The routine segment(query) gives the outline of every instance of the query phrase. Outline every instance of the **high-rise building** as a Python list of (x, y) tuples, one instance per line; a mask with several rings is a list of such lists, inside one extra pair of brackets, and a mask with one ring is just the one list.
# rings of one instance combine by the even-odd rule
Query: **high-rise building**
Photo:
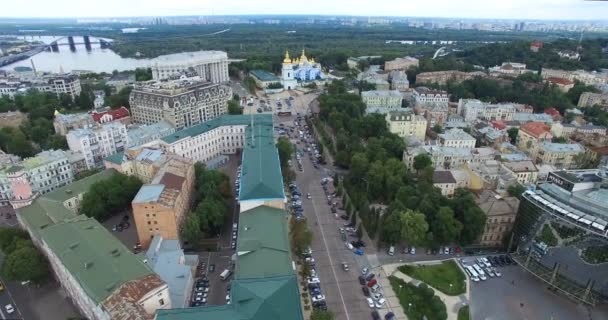
[(214, 83), (223, 83), (229, 81), (228, 68), (228, 57), (226, 52), (220, 51), (197, 51), (195, 52), (186, 52), (160, 56), (151, 61), (150, 66), (154, 80), (168, 79), (172, 77), (177, 76), (184, 72), (194, 72), (204, 80)]

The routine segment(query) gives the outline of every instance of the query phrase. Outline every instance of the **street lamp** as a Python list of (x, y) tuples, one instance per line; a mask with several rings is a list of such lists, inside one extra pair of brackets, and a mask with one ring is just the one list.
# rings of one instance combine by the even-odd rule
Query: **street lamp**
[(452, 291), (452, 287), (453, 287), (452, 283), (449, 284), (450, 288), (450, 293)]
[(408, 314), (410, 312), (412, 305), (412, 303), (408, 303)]
[(399, 285), (399, 295), (400, 295), (402, 287), (403, 287), (403, 285)]

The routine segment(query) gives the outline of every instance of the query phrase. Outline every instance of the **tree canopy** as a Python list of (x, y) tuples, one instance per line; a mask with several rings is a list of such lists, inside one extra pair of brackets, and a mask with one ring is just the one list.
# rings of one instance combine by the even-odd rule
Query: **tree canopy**
[(88, 217), (92, 217), (100, 221), (103, 221), (118, 213), (129, 209), (132, 201), (142, 185), (141, 180), (134, 176), (128, 176), (121, 173), (115, 173), (112, 177), (93, 183), (90, 187), (84, 194), (80, 206), (80, 212)]

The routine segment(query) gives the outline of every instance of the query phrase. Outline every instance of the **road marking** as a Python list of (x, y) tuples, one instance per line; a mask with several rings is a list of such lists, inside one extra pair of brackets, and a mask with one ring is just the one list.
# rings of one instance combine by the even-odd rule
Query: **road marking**
[[(332, 257), (329, 253), (329, 248), (327, 244), (326, 238), (322, 226), (319, 226), (326, 252), (329, 259), (330, 264), (330, 268), (332, 271), (334, 278), (340, 297), (347, 320), (350, 319), (346, 305), (344, 299), (340, 285), (335, 271)], [(313, 205), (313, 209), (317, 223), (319, 222), (319, 218), (317, 212), (316, 201), (311, 201)], [(316, 181), (312, 182), (315, 183)]]
[(6, 319), (6, 317), (2, 311), (2, 309), (0, 306), (0, 314), (2, 317), (2, 319)]

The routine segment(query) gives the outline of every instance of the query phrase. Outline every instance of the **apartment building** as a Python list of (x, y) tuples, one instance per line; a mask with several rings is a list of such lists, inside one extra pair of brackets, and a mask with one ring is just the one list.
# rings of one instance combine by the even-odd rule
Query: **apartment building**
[(228, 68), (228, 57), (226, 52), (218, 51), (198, 51), (194, 52), (185, 52), (160, 56), (151, 60), (150, 65), (152, 72), (153, 80), (169, 79), (184, 72), (194, 71), (202, 80), (216, 84), (229, 81)]
[(432, 179), (433, 185), (441, 190), (442, 195), (448, 198), (453, 198), (454, 194), (456, 188), (457, 182), (453, 175), (452, 175), (451, 171), (434, 171)]
[(579, 108), (590, 107), (597, 105), (604, 107), (604, 108), (608, 107), (608, 93), (601, 93), (583, 92), (580, 97), (577, 105)]
[(135, 86), (129, 97), (133, 122), (144, 124), (152, 124), (164, 120), (177, 128), (189, 127), (215, 118), (227, 112), (227, 103), (232, 97), (232, 89), (228, 86), (208, 82), (199, 77), (191, 77), (178, 80), (141, 83)]
[(150, 183), (142, 186), (132, 202), (133, 214), (139, 240), (143, 248), (147, 248), (155, 235), (160, 235), (163, 239), (172, 240), (179, 240), (181, 227), (186, 215), (190, 208), (194, 184), (194, 169), (192, 161), (176, 155), (169, 155), (167, 160), (160, 168)]
[(67, 135), (68, 132), (75, 129), (88, 127), (94, 124), (93, 119), (89, 113), (62, 114), (56, 110), (54, 116), (53, 125), (56, 133), (63, 136)]
[(471, 149), (475, 148), (476, 140), (475, 138), (463, 130), (456, 128), (452, 128), (454, 129), (447, 130), (443, 133), (438, 135), (438, 141), (441, 146), (445, 147), (466, 148)]
[(566, 79), (572, 81), (577, 80), (587, 85), (604, 85), (608, 83), (608, 73), (604, 72), (590, 72), (583, 70), (568, 71), (566, 70), (553, 69), (543, 68), (541, 71), (541, 75), (543, 79), (554, 78), (561, 78)]
[(522, 63), (508, 62), (504, 62), (500, 65), (502, 66), (497, 66), (489, 68), (490, 73), (502, 74), (507, 75), (513, 75), (515, 76), (523, 74), (529, 72), (533, 72), (533, 70), (530, 70), (526, 69), (526, 64)]
[(558, 89), (559, 89), (563, 92), (567, 92), (574, 87), (574, 81), (568, 79), (555, 77), (549, 77), (544, 79), (552, 85), (556, 85)]
[(53, 75), (46, 78), (46, 87), (41, 91), (49, 91), (55, 93), (58, 97), (62, 94), (67, 94), (73, 99), (81, 94), (81, 86), (79, 78), (77, 75), (72, 74), (60, 75)]
[(467, 163), (476, 163), (494, 159), (497, 153), (495, 149), (486, 147), (470, 149), (471, 148), (460, 148), (425, 145), (409, 148), (403, 153), (403, 161), (408, 168), (413, 168), (414, 158), (420, 154), (426, 154), (431, 158), (435, 169), (442, 169), (449, 170), (455, 168), (459, 168)]
[(163, 120), (157, 123), (152, 124), (148, 125), (132, 125), (127, 127), (128, 133), (128, 147), (134, 147), (149, 143), (156, 140), (174, 133), (177, 130), (168, 122)]
[(420, 73), (416, 75), (416, 85), (427, 84), (434, 84), (445, 85), (451, 81), (455, 83), (461, 83), (464, 81), (472, 79), (476, 77), (486, 77), (487, 75), (483, 72), (478, 71), (472, 72), (464, 72), (456, 70), (450, 70), (446, 71), (426, 72)]
[(419, 140), (424, 141), (426, 135), (427, 121), (424, 117), (405, 111), (391, 111), (386, 114), (386, 119), (389, 131), (403, 138), (415, 138)]
[(503, 168), (511, 173), (516, 176), (519, 183), (523, 185), (528, 185), (535, 184), (538, 178), (538, 169), (532, 161), (528, 160), (523, 160), (521, 161), (516, 161), (502, 162), (501, 164)]
[(483, 231), (478, 241), (479, 245), (490, 247), (502, 247), (513, 228), (519, 205), (519, 200), (515, 197), (505, 197), (497, 194), (489, 190), (484, 190), (476, 200), (479, 207), (486, 215), (486, 223)]
[(96, 110), (91, 113), (91, 116), (94, 122), (101, 124), (110, 122), (115, 121), (119, 121), (124, 124), (127, 125), (131, 123), (131, 119), (129, 110), (123, 106), (116, 109), (112, 109), (108, 108), (106, 110), (98, 111)]
[(551, 165), (558, 169), (576, 169), (578, 165), (575, 160), (575, 157), (584, 153), (585, 153), (585, 148), (581, 145), (577, 143), (564, 144), (562, 143), (554, 143), (547, 141), (540, 143), (538, 151), (538, 155), (537, 159), (538, 163), (547, 164)]
[(528, 122), (520, 127), (517, 139), (517, 147), (522, 151), (528, 154), (532, 159), (536, 159), (538, 152), (539, 147), (541, 143), (546, 141), (550, 141), (553, 137), (551, 133), (551, 127), (545, 123), (539, 122)]
[(75, 152), (80, 152), (84, 155), (88, 169), (101, 167), (103, 164), (103, 158), (124, 150), (128, 144), (128, 136), (126, 126), (119, 122), (112, 122), (92, 127), (72, 130), (66, 136), (69, 148)]
[(419, 64), (419, 60), (415, 58), (409, 56), (405, 56), (407, 57), (393, 59), (395, 60), (386, 61), (385, 64), (384, 70), (386, 71), (399, 70), (406, 70), (411, 67), (417, 67)]
[(480, 120), (490, 121), (495, 120), (511, 121), (516, 112), (516, 108), (515, 104), (507, 103), (494, 104), (486, 103), (476, 99), (459, 99), (457, 113), (463, 116), (464, 120), (468, 122), (479, 119)]
[(438, 90), (432, 89), (425, 87), (418, 87), (413, 89), (412, 95), (412, 99), (415, 106), (422, 106), (430, 104), (443, 104), (447, 105), (449, 101), (449, 96), (447, 92), (442, 90)]
[(389, 72), (390, 88), (392, 90), (396, 90), (402, 92), (406, 91), (409, 87), (409, 82), (407, 76), (407, 75), (404, 71), (398, 70), (397, 70)]
[(369, 110), (380, 108), (389, 110), (400, 109), (402, 105), (403, 96), (399, 91), (393, 90), (373, 90), (371, 91), (365, 91), (361, 93), (361, 97), (367, 108)]

